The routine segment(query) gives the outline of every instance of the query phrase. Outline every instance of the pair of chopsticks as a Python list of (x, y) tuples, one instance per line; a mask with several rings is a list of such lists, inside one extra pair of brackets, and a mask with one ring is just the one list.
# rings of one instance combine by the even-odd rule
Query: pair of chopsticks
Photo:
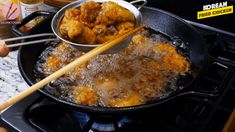
[(14, 97), (10, 98), (9, 100), (2, 104), (0, 104), (0, 111), (1, 111), (8, 107), (24, 98), (32, 93), (37, 90), (43, 87), (52, 81), (57, 79), (62, 76), (66, 73), (70, 71), (76, 67), (88, 61), (92, 58), (100, 54), (114, 46), (121, 42), (126, 38), (132, 34), (138, 31), (139, 31), (145, 27), (145, 25), (142, 25), (130, 31), (123, 35), (122, 35), (115, 39), (107, 42), (99, 46), (88, 52), (82, 56), (78, 58), (64, 67), (50, 75), (32, 86), (24, 91), (20, 93)]
[(41, 37), (51, 37), (49, 38), (45, 38), (43, 39), (30, 41), (17, 43), (7, 45), (8, 48), (11, 48), (21, 46), (27, 45), (40, 43), (45, 42), (54, 41), (59, 39), (54, 37), (56, 36), (52, 33), (41, 33), (43, 34), (30, 35), (19, 37), (12, 38), (6, 39), (1, 40), (4, 41), (6, 43), (12, 42), (15, 41), (30, 39), (33, 39)]

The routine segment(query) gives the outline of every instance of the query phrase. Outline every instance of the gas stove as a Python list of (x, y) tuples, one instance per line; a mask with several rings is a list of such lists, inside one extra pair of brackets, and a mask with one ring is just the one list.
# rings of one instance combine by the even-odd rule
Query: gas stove
[(217, 97), (212, 98), (192, 97), (188, 96), (179, 98), (166, 104), (162, 105), (160, 109), (158, 108), (134, 115), (127, 115), (113, 118), (111, 117), (100, 118), (77, 111), (67, 109), (37, 93), (37, 92), (28, 97), (4, 111), (1, 115), (2, 120), (9, 126), (18, 131), (31, 131), (29, 132), (39, 131), (86, 131), (151, 131), (155, 130), (171, 132), (171, 131), (178, 132), (185, 132), (189, 131), (200, 132), (212, 131), (214, 132), (222, 130), (235, 105), (235, 80), (235, 41), (232, 40), (230, 36), (216, 32), (210, 29), (200, 27), (196, 27), (203, 36), (206, 41), (212, 62), (210, 64), (204, 77), (200, 79), (195, 87), (196, 88), (202, 91), (212, 93), (218, 93)]
[[(1, 118), (6, 126), (12, 131), (28, 131), (32, 132), (43, 131), (49, 131), (62, 132), (67, 131), (71, 132), (86, 131), (92, 132), (107, 131), (117, 131), (121, 132), (138, 131), (150, 131), (173, 132), (220, 132), (224, 127), (235, 106), (235, 39), (235, 35), (232, 28), (229, 30), (216, 25), (210, 25), (210, 23), (206, 23), (192, 19), (187, 19), (187, 13), (183, 16), (180, 12), (179, 15), (197, 29), (204, 38), (206, 42), (210, 56), (209, 57), (211, 61), (204, 76), (200, 78), (194, 87), (200, 91), (216, 94), (218, 95), (216, 97), (208, 98), (189, 96), (180, 97), (167, 103), (161, 105), (161, 107), (151, 109), (140, 113), (111, 117), (105, 117), (101, 115), (100, 117), (65, 108), (62, 106), (54, 102), (37, 92), (31, 95), (7, 109), (1, 114)], [(149, 3), (153, 5), (157, 5), (156, 2)], [(167, 8), (170, 12), (177, 8), (172, 9)], [(162, 4), (162, 9), (166, 8)]]

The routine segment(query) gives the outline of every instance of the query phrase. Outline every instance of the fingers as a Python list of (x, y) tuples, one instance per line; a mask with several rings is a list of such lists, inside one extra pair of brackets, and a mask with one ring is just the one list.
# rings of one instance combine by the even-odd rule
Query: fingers
[(0, 57), (4, 57), (7, 56), (10, 50), (7, 46), (3, 40), (0, 40)]

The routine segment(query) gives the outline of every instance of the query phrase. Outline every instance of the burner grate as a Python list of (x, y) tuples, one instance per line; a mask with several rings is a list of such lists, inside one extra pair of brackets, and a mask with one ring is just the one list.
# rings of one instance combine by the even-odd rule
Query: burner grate
[(235, 64), (235, 41), (230, 39), (229, 40), (228, 42), (228, 38), (223, 37), (225, 38), (221, 37), (223, 36), (218, 36), (220, 37), (216, 37), (219, 39), (216, 42), (218, 43), (212, 51), (211, 49), (211, 54), (213, 57), (229, 62), (233, 62), (231, 63)]

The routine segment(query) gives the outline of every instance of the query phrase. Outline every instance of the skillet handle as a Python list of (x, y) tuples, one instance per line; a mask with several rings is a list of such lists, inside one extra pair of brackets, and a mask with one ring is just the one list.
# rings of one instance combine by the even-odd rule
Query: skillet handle
[(183, 96), (189, 95), (201, 97), (205, 97), (209, 98), (213, 97), (217, 97), (219, 95), (216, 93), (203, 92), (199, 91), (186, 91), (181, 93), (180, 93), (177, 95), (178, 97)]
[(139, 10), (144, 6), (147, 4), (147, 0), (136, 0), (128, 2), (132, 4), (140, 3), (141, 1), (142, 5), (140, 5), (137, 9)]

